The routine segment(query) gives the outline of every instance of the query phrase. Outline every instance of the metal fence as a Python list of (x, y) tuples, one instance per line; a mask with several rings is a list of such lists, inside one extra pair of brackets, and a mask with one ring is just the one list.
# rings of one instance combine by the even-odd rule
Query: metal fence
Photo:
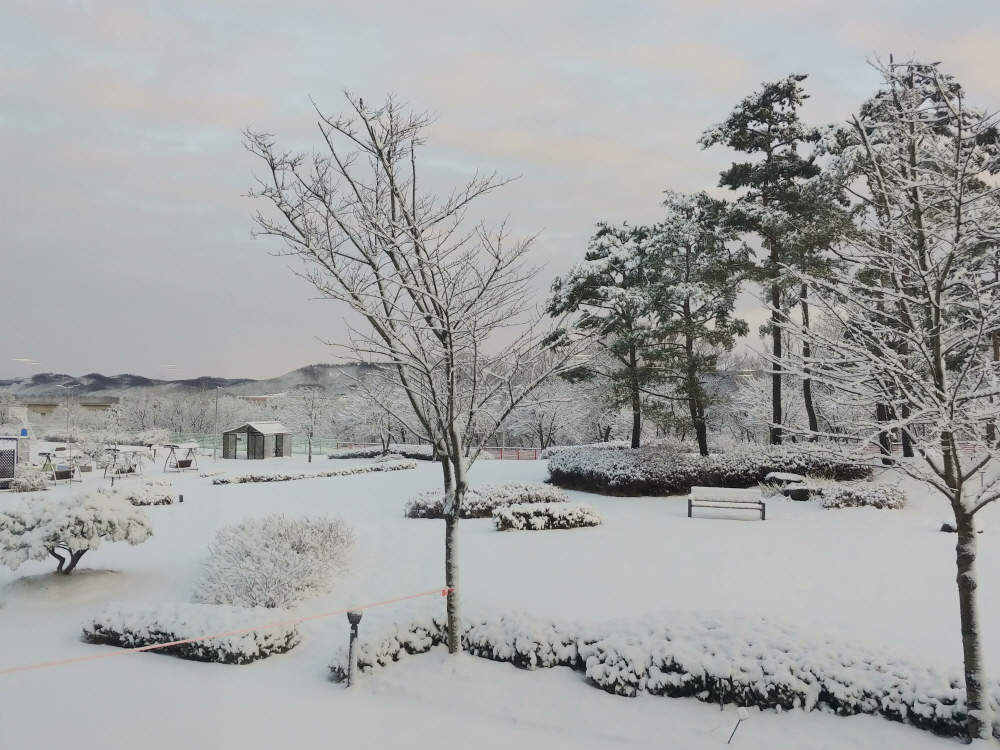
[[(174, 442), (195, 442), (204, 450), (218, 450), (220, 455), (222, 451), (222, 438), (220, 434), (198, 433), (172, 433), (170, 439)], [(489, 446), (484, 449), (491, 453), (496, 459), (511, 460), (537, 460), (542, 449), (529, 448)], [(334, 450), (346, 448), (381, 447), (379, 443), (364, 443), (343, 441), (327, 438), (313, 438), (312, 445), (314, 455), (320, 455)], [(292, 436), (292, 453), (297, 454), (305, 454), (309, 451), (306, 438)]]

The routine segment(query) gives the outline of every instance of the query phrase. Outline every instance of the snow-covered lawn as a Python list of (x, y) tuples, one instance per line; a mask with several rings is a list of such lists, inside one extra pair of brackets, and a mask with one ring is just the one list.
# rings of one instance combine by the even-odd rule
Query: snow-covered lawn
[[(587, 685), (582, 674), (562, 668), (529, 672), (470, 656), (446, 658), (441, 649), (389, 666), (349, 691), (329, 680), (328, 664), (349, 634), (345, 616), (302, 623), (303, 642), (289, 653), (244, 666), (205, 664), (145, 653), (0, 677), (0, 748), (54, 747), (101, 748), (467, 747), (496, 748), (722, 747), (736, 722), (735, 709), (646, 695), (618, 698)], [(489, 518), (461, 521), (462, 590), (469, 607), (520, 611), (557, 621), (604, 621), (678, 609), (762, 613), (907, 653), (915, 662), (956, 670), (961, 663), (953, 536), (937, 530), (948, 513), (943, 502), (906, 483), (910, 502), (904, 510), (821, 509), (817, 503), (768, 500), (767, 521), (687, 517), (683, 498), (617, 498), (570, 492), (571, 501), (589, 503), (605, 521), (599, 527), (525, 534), (498, 533)], [(111, 651), (81, 641), (81, 624), (107, 601), (162, 603), (188, 601), (216, 529), (251, 516), (335, 514), (352, 525), (357, 539), (349, 567), (329, 594), (306, 601), (293, 611), (306, 615), (431, 589), (443, 584), (443, 521), (403, 518), (403, 506), (410, 497), (439, 486), (439, 467), (422, 463), (414, 470), (277, 483), (217, 486), (193, 473), (168, 475), (185, 503), (147, 508), (155, 536), (140, 547), (108, 543), (83, 558), (77, 573), (53, 576), (54, 563), (27, 563), (15, 572), (0, 568), (0, 668)], [(731, 746), (749, 748), (945, 748), (955, 742), (875, 717), (842, 718), (818, 713), (752, 711)], [(986, 633), (1000, 628), (1000, 510), (986, 512), (980, 566), (982, 615)], [(473, 482), (543, 481), (546, 462), (492, 461), (473, 467)], [(201, 458), (201, 471), (321, 471), (335, 462), (296, 458), (245, 463)], [(444, 605), (438, 598), (369, 610), (361, 621), (361, 639), (423, 607)], [(108, 483), (96, 472), (78, 484), (48, 490), (46, 494), (75, 493)], [(1000, 678), (1000, 646), (986, 642), (990, 673)], [(24, 496), (0, 494), (0, 511)], [(369, 462), (342, 459), (335, 468)]]

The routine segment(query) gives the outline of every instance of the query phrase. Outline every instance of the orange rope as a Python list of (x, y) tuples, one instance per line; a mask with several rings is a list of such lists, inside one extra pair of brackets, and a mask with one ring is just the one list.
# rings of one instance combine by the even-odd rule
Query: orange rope
[(443, 596), (454, 589), (445, 588), (432, 590), (373, 603), (355, 606), (345, 609), (237, 630), (164, 643), (114, 651), (93, 655), (0, 669), (0, 675), (8, 674), (106, 658), (153, 650), (222, 637), (242, 634), (268, 628), (284, 626), (380, 606), (439, 593)]

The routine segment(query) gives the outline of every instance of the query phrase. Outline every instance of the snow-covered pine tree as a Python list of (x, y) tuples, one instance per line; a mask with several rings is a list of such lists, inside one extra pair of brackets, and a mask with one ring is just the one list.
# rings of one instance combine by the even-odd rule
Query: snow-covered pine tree
[[(901, 432), (913, 447), (917, 457), (896, 462), (896, 468), (930, 485), (949, 501), (958, 533), (956, 563), (970, 737), (989, 738), (992, 726), (977, 600), (977, 537), (974, 516), (1000, 496), (1000, 451), (989, 433), (1000, 411), (1000, 374), (993, 350), (993, 334), (1000, 330), (1000, 295), (995, 272), (1000, 234), (1000, 201), (994, 176), (1000, 169), (1000, 131), (995, 117), (967, 105), (963, 89), (935, 64), (893, 63), (878, 65), (884, 85), (836, 137), (837, 170), (856, 200), (860, 232), (842, 249), (851, 269), (829, 279), (798, 273), (799, 279), (816, 289), (823, 314), (836, 324), (813, 330), (826, 354), (822, 360), (801, 359), (793, 366), (801, 375), (807, 368), (855, 411), (854, 434), (875, 445), (889, 429)], [(794, 323), (785, 318), (780, 326), (800, 334)]]
[(750, 269), (750, 250), (744, 244), (733, 250), (727, 245), (737, 238), (724, 225), (725, 204), (703, 193), (688, 195), (668, 191), (664, 205), (667, 209), (667, 217), (653, 228), (650, 259), (651, 294), (653, 307), (657, 310), (662, 344), (657, 358), (664, 379), (671, 383), (687, 405), (701, 455), (708, 455), (707, 412), (709, 394), (704, 382), (705, 376), (715, 372), (719, 351), (731, 351), (737, 337), (748, 333), (746, 322), (732, 316), (741, 283)]
[(643, 403), (651, 388), (664, 381), (662, 369), (656, 364), (662, 338), (659, 328), (659, 318), (652, 304), (650, 275), (651, 231), (649, 227), (600, 223), (583, 260), (553, 282), (547, 308), (551, 316), (577, 315), (572, 327), (577, 331), (592, 338), (607, 356), (593, 359), (566, 374), (571, 381), (601, 379), (610, 382), (616, 403), (630, 408), (632, 416), (631, 445), (637, 449), (641, 441)]
[[(722, 173), (719, 185), (743, 192), (728, 211), (728, 220), (733, 230), (758, 236), (767, 255), (762, 261), (756, 276), (764, 289), (772, 317), (767, 328), (771, 338), (772, 415), (768, 441), (779, 445), (783, 439), (782, 392), (783, 347), (780, 326), (792, 304), (800, 305), (804, 324), (798, 328), (807, 351), (809, 347), (808, 285), (794, 285), (783, 269), (787, 263), (817, 275), (824, 263), (824, 252), (845, 222), (842, 214), (836, 211), (836, 197), (829, 194), (830, 181), (815, 181), (821, 173), (814, 150), (806, 155), (799, 151), (818, 143), (822, 135), (820, 130), (803, 124), (798, 111), (807, 97), (800, 83), (808, 76), (796, 74), (776, 82), (762, 84), (761, 90), (745, 98), (723, 122), (706, 129), (699, 142), (704, 149), (720, 143), (742, 153), (761, 156), (755, 161), (736, 163)], [(803, 373), (803, 396), (812, 429), (818, 428), (808, 372)]]

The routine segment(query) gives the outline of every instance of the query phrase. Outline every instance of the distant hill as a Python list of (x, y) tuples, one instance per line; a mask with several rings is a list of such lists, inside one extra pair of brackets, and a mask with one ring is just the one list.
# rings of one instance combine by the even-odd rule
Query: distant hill
[(74, 396), (88, 395), (93, 397), (120, 396), (133, 389), (152, 389), (158, 392), (195, 392), (220, 388), (222, 392), (237, 395), (262, 395), (285, 392), (308, 386), (321, 386), (337, 393), (345, 393), (351, 389), (352, 379), (373, 366), (359, 363), (348, 363), (343, 365), (331, 364), (308, 365), (275, 378), (260, 380), (244, 378), (231, 379), (209, 376), (179, 380), (158, 380), (130, 374), (109, 376), (96, 373), (79, 376), (51, 373), (39, 373), (26, 378), (0, 379), (0, 387), (9, 386), (16, 397), (64, 397), (65, 389), (57, 386), (76, 386)]

